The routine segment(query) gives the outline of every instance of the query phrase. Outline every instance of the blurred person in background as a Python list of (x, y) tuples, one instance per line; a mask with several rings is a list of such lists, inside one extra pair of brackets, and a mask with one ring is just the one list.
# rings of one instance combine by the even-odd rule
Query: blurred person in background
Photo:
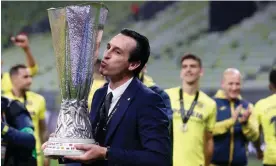
[[(11, 40), (14, 44), (15, 45), (21, 48), (22, 48), (25, 53), (27, 62), (27, 65), (30, 71), (31, 75), (32, 76), (33, 76), (37, 73), (38, 69), (38, 67), (32, 55), (31, 50), (29, 45), (29, 41), (27, 35), (23, 34), (20, 34), (15, 37), (11, 37)], [(7, 72), (3, 72), (5, 73), (1, 73), (1, 90), (2, 94), (11, 90), (12, 89), (12, 85), (9, 73)], [(3, 65), (3, 61), (1, 61), (2, 66)]]
[(217, 121), (214, 128), (213, 132), (214, 138), (214, 152), (212, 161), (212, 165), (217, 166), (227, 165), (232, 166), (247, 166), (247, 147), (249, 141), (255, 141), (258, 139), (259, 135), (258, 125), (255, 117), (251, 114), (253, 110), (253, 105), (249, 102), (242, 98), (240, 94), (242, 85), (242, 78), (241, 74), (238, 69), (233, 68), (229, 68), (224, 71), (220, 90), (218, 90), (214, 97), (217, 105)]
[[(34, 127), (34, 133), (36, 141), (37, 163), (38, 166), (43, 166), (41, 146), (41, 141), (45, 142), (48, 137), (47, 131), (47, 127), (45, 121), (46, 103), (44, 97), (34, 92), (30, 91), (30, 87), (32, 83), (32, 78), (30, 72), (30, 70), (23, 64), (19, 64), (12, 67), (9, 72), (12, 84), (12, 90), (5, 93), (4, 96), (8, 97), (8, 98), (20, 101), (26, 107), (29, 112), (31, 116)], [(44, 165), (49, 165), (49, 159), (45, 158)]]
[(140, 8), (138, 4), (134, 2), (134, 3), (131, 4), (131, 11), (133, 18), (134, 21), (139, 21), (139, 10)]
[(31, 118), (29, 113), (26, 109), (23, 104), (18, 101), (9, 99), (5, 97), (1, 96), (1, 166), (37, 166), (36, 156), (35, 143), (34, 130)]
[[(260, 100), (256, 103), (254, 113), (256, 114), (261, 130), (262, 134), (263, 132), (265, 145), (264, 156), (263, 162), (264, 166), (275, 166), (276, 164), (276, 68), (272, 69), (269, 75), (269, 88), (273, 94), (265, 98)], [(261, 159), (263, 158), (263, 154), (260, 145), (260, 139), (259, 139), (255, 142), (255, 146), (257, 151), (258, 158)]]
[(140, 73), (139, 76), (140, 81), (144, 83), (144, 85), (145, 85), (155, 92), (161, 96), (165, 104), (167, 109), (166, 108), (166, 113), (170, 121), (170, 129), (171, 131), (172, 117), (173, 111), (172, 111), (170, 99), (168, 95), (163, 89), (159, 87), (147, 73), (146, 64), (145, 66)]
[(201, 60), (198, 56), (188, 53), (181, 58), (181, 68), (180, 77), (182, 81), (182, 86), (173, 88), (166, 90), (170, 98), (172, 106), (173, 111), (173, 130), (172, 134), (173, 146), (173, 166), (208, 166), (211, 160), (213, 151), (213, 137), (212, 133), (216, 120), (216, 103), (208, 96), (204, 92), (200, 90), (199, 84), (200, 78), (203, 74), (202, 64)]

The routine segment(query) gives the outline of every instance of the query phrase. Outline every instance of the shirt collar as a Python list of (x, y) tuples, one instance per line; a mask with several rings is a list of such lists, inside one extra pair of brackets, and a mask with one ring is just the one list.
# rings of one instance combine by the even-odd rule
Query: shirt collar
[[(215, 96), (216, 98), (227, 99), (227, 98), (224, 91), (221, 89), (220, 89), (216, 92)], [(237, 99), (241, 100), (242, 98), (242, 97), (240, 94)]]
[(108, 85), (108, 89), (107, 93), (108, 95), (111, 91), (113, 95), (112, 102), (116, 101), (120, 96), (121, 98), (121, 96), (124, 92), (133, 79), (133, 77), (126, 82), (120, 86), (113, 90), (110, 88), (110, 84)]

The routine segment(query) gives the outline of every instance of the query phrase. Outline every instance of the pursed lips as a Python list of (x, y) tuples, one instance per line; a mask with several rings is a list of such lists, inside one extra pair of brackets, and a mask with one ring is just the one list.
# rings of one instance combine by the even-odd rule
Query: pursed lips
[(106, 62), (102, 61), (101, 62), (101, 67), (104, 67), (108, 64)]

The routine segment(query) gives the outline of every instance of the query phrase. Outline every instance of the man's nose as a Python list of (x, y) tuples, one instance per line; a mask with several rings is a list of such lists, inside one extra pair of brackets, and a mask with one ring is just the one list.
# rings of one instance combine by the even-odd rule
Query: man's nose
[(187, 72), (191, 72), (191, 67), (188, 67), (186, 68)]
[(32, 77), (29, 77), (28, 80), (28, 82), (32, 82)]
[(238, 86), (237, 85), (233, 85), (232, 88), (232, 90), (237, 90), (238, 88)]
[(112, 51), (109, 50), (105, 51), (104, 58), (105, 59), (110, 59), (111, 57), (111, 52)]

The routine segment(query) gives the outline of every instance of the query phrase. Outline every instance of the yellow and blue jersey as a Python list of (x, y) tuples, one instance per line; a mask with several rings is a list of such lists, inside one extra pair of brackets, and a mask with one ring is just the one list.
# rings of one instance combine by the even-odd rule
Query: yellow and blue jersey
[(241, 124), (238, 119), (236, 122), (232, 119), (232, 115), (235, 109), (240, 105), (242, 105), (242, 109), (239, 117), (241, 117), (243, 112), (253, 109), (253, 105), (249, 102), (245, 100), (240, 97), (236, 100), (230, 101), (226, 98), (223, 91), (219, 90), (215, 95), (214, 99), (217, 105), (217, 115), (216, 117), (217, 121), (214, 128), (213, 132), (214, 138), (214, 152), (212, 160), (212, 164), (219, 165), (228, 165), (232, 166), (247, 165), (247, 145), (249, 141), (254, 141), (258, 139), (259, 135), (258, 124), (255, 116), (252, 114), (246, 124)]
[[(36, 93), (31, 91), (27, 91), (26, 93), (26, 97), (25, 99), (22, 97), (19, 98), (13, 95), (12, 91), (9, 91), (5, 93), (4, 96), (11, 99), (21, 101), (19, 102), (27, 104), (25, 105), (29, 113), (30, 113), (34, 128), (34, 135), (36, 140), (36, 144), (37, 158), (38, 166), (41, 166), (42, 164), (41, 147), (40, 132), (39, 121), (45, 119), (46, 106), (46, 102), (44, 97)], [(26, 102), (25, 100), (26, 98)]]
[(274, 94), (266, 98), (262, 99), (256, 103), (254, 113), (256, 114), (259, 124), (262, 128), (264, 135), (265, 146), (263, 163), (269, 165), (276, 165), (276, 102), (275, 104), (276, 98), (276, 94)]
[(7, 166), (13, 159), (14, 165), (26, 165), (28, 162), (28, 165), (36, 165), (36, 155), (35, 144), (36, 142), (33, 134), (34, 129), (30, 115), (26, 109), (23, 104), (18, 101), (9, 99), (2, 96), (1, 99), (1, 138), (1, 147), (6, 149), (5, 151), (1, 151), (1, 155), (3, 152), (5, 156), (1, 157), (1, 163), (4, 164), (4, 159)]

